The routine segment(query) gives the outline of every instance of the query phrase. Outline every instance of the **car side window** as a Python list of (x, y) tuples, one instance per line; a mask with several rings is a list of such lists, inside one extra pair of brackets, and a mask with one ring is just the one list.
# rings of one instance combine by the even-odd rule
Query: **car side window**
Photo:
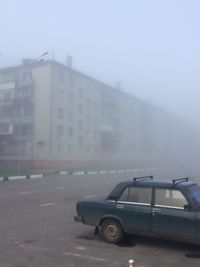
[(129, 202), (141, 204), (151, 204), (151, 196), (152, 190), (151, 188), (139, 187), (129, 186), (125, 188), (125, 189), (118, 200), (118, 201)]
[(156, 189), (155, 194), (155, 205), (158, 206), (170, 207), (175, 208), (179, 208), (184, 209), (184, 205), (187, 205), (188, 203), (186, 199), (182, 193), (178, 190), (170, 189)]

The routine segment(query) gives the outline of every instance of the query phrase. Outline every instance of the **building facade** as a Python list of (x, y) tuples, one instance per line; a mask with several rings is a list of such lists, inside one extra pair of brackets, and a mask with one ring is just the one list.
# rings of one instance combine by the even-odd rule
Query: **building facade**
[(161, 160), (173, 159), (184, 153), (184, 147), (188, 136), (192, 136), (191, 131), (185, 131), (185, 126), (180, 120), (169, 113), (111, 86), (107, 85), (56, 61), (48, 60), (41, 62), (29, 61), (21, 65), (0, 69), (0, 161), (2, 169), (14, 168), (19, 170), (29, 168), (68, 168), (76, 166), (82, 166), (131, 165), (143, 163), (150, 165)]

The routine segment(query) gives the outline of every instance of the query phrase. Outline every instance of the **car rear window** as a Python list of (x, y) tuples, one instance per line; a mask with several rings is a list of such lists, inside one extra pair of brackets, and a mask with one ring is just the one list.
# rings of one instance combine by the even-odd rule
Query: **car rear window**
[(188, 195), (189, 193), (190, 198), (195, 205), (199, 208), (200, 208), (200, 187), (197, 185), (191, 185), (193, 186), (189, 186), (187, 189)]

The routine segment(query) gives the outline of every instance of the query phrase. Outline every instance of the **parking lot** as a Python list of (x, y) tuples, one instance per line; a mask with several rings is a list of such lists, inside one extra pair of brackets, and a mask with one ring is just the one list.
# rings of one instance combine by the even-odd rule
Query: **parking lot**
[[(110, 267), (114, 266), (119, 267), (128, 266), (128, 260), (132, 257), (135, 261), (135, 266), (163, 267), (170, 266), (179, 266), (183, 267), (200, 265), (200, 250), (198, 246), (169, 241), (159, 240), (152, 238), (137, 237), (129, 236), (119, 245), (106, 244), (99, 235), (95, 236), (93, 227), (86, 226), (74, 222), (73, 217), (75, 214), (75, 204), (77, 200), (83, 197), (88, 197), (92, 195), (107, 195), (116, 183), (122, 180), (126, 180), (134, 176), (150, 174), (154, 174), (157, 178), (170, 176), (171, 172), (165, 170), (159, 171), (157, 170), (152, 173), (143, 172), (127, 173), (79, 175), (51, 175), (44, 178), (3, 182), (0, 182), (0, 212), (1, 216), (0, 225), (0, 267), (44, 267), (67, 266), (65, 267), (80, 266), (99, 266)], [(182, 174), (173, 172), (176, 176), (171, 178), (176, 178)]]

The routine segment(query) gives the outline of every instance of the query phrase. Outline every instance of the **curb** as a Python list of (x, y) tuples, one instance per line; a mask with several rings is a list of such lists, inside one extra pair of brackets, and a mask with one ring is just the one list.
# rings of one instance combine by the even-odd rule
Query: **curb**
[(31, 177), (28, 179), (32, 179), (43, 178), (45, 177), (45, 174), (34, 174), (29, 176)]
[(45, 176), (45, 174), (33, 174), (31, 175), (15, 176), (8, 176), (0, 177), (0, 181), (5, 181), (3, 182), (18, 180), (26, 180), (40, 178), (44, 178)]
[(10, 181), (15, 180), (26, 179), (26, 176), (10, 176), (9, 175), (8, 180), (12, 180)]
[[(139, 168), (135, 169), (130, 169), (110, 170), (92, 171), (71, 171), (73, 170), (67, 171), (57, 171), (53, 172), (53, 174), (66, 175), (87, 175), (100, 174), (98, 175), (104, 174), (108, 174), (123, 173), (127, 173), (145, 171), (150, 171), (162, 169), (163, 168)], [(8, 176), (0, 177), (0, 181), (5, 181), (3, 182), (18, 180), (27, 179), (25, 180), (35, 179), (46, 178), (44, 177), (48, 174), (42, 173), (44, 174), (31, 174), (20, 176)]]

